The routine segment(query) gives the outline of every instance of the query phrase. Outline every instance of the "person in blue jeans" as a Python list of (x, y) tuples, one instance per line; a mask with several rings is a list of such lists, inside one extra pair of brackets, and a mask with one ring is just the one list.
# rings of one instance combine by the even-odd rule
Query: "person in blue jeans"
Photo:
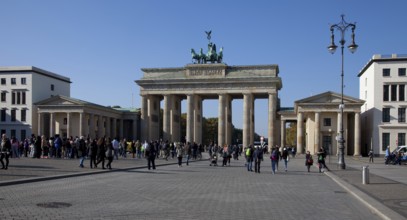
[(253, 171), (252, 167), (253, 159), (253, 152), (254, 152), (252, 147), (251, 145), (246, 149), (245, 153), (247, 164), (247, 170), (249, 171)]
[(276, 169), (276, 165), (278, 161), (278, 156), (277, 156), (279, 152), (278, 152), (277, 148), (273, 148), (270, 156), (272, 169), (272, 173), (274, 176)]

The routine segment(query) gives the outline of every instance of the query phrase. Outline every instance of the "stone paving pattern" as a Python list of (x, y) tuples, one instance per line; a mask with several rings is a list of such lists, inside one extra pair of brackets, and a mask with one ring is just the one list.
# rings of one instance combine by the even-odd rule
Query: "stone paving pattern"
[[(369, 185), (361, 185), (361, 164), (365, 165), (365, 161), (346, 158), (347, 170), (337, 170), (335, 164), (328, 164), (333, 172), (328, 172), (332, 177), (318, 172), (314, 166), (311, 173), (305, 172), (304, 159), (300, 157), (290, 160), (288, 173), (281, 172), (282, 162), (276, 175), (271, 175), (270, 160), (266, 158), (262, 165), (262, 173), (247, 172), (244, 166), (244, 160), (232, 161), (231, 167), (211, 167), (208, 160), (198, 161), (179, 168), (175, 159), (167, 161), (161, 159), (156, 161), (159, 165), (155, 171), (146, 170), (146, 161), (142, 159), (121, 159), (113, 161), (113, 170), (79, 168), (79, 160), (47, 159), (34, 159), (30, 158), (12, 159), (8, 170), (0, 170), (0, 215), (6, 219), (175, 219), (252, 219), (256, 218), (283, 219), (379, 219), (384, 217), (368, 208), (330, 178), (337, 177), (369, 195), (400, 215), (389, 214), (403, 220), (406, 200), (399, 191), (402, 187), (405, 192), (405, 184), (375, 174), (374, 166), (382, 167), (406, 174), (406, 166), (387, 166), (377, 163), (372, 166)], [(58, 208), (42, 208), (40, 204), (62, 206)], [(49, 177), (48, 181), (39, 181), (45, 177)], [(68, 174), (72, 177), (65, 178)]]

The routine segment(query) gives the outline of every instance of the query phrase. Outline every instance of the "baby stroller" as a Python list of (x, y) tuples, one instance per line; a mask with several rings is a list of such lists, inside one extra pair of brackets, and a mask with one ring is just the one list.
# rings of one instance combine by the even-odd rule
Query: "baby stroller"
[(215, 154), (213, 154), (210, 160), (211, 162), (210, 161), (210, 166), (215, 165), (213, 166), (217, 166), (217, 155)]

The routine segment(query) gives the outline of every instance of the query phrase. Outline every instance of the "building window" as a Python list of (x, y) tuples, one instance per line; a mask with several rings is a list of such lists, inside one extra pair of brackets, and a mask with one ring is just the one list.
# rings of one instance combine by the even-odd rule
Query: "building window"
[(24, 77), (22, 78), (21, 79), (21, 83), (22, 85), (26, 85), (26, 78)]
[(385, 68), (384, 70), (383, 68), (383, 76), (385, 77), (390, 76), (390, 69), (389, 68)]
[(390, 122), (390, 108), (383, 108), (382, 111), (382, 122)]
[(406, 68), (399, 68), (398, 71), (398, 75), (401, 76), (406, 76)]
[(405, 85), (399, 85), (399, 101), (405, 101)]
[(11, 112), (11, 121), (14, 122), (16, 121), (16, 109), (12, 109)]
[(16, 96), (15, 92), (12, 92), (12, 103), (13, 105), (16, 104)]
[(399, 108), (398, 111), (398, 122), (406, 122), (406, 108)]
[(383, 101), (389, 101), (389, 85), (383, 85)]
[(11, 83), (12, 85), (16, 85), (16, 78), (11, 78)]
[(397, 85), (391, 85), (391, 101), (397, 101)]
[(1, 129), (1, 135), (4, 134), (6, 134), (6, 130), (5, 129)]
[(50, 87), (51, 91), (54, 91), (54, 84), (51, 84)]
[(390, 144), (390, 133), (382, 133), (382, 150), (385, 151)]
[(406, 133), (398, 133), (398, 146), (402, 146), (406, 145)]
[(1, 78), (1, 85), (6, 85), (6, 78)]
[(23, 90), (23, 92), (21, 92), (21, 99), (22, 103), (20, 104), (26, 104), (26, 94)]
[(6, 92), (2, 91), (4, 92), (1, 92), (1, 102), (6, 102)]
[(21, 120), (22, 122), (26, 122), (26, 109), (22, 109), (21, 112)]
[(21, 93), (20, 92), (16, 92), (17, 96), (17, 104), (20, 104), (21, 102)]
[(26, 130), (24, 129), (22, 129), (20, 133), (21, 134), (20, 137), (20, 141), (24, 141), (26, 139), (27, 135), (26, 134)]
[(1, 121), (4, 122), (6, 121), (6, 109), (1, 109)]
[(63, 120), (63, 124), (66, 125), (67, 125), (67, 118), (64, 118)]
[(331, 118), (324, 118), (323, 122), (324, 124), (324, 126), (331, 126)]

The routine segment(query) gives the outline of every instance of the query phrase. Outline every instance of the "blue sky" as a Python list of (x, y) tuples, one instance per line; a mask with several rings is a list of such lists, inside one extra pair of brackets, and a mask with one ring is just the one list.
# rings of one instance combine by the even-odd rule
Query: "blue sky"
[[(244, 65), (275, 64), (279, 65), (283, 86), (279, 93), (282, 107), (292, 107), (294, 101), (328, 91), (340, 92), (340, 51), (333, 55), (329, 54), (326, 49), (330, 42), (329, 25), (340, 22), (340, 15), (344, 13), (346, 22), (356, 22), (356, 43), (360, 46), (355, 54), (345, 51), (345, 94), (358, 98), (359, 83), (357, 74), (374, 54), (407, 54), (407, 12), (407, 1), (402, 0), (384, 1), (375, 0), (367, 1), (343, 0), (287, 0), (283, 1), (263, 0), (254, 1), (218, 0), (193, 1), (189, 0), (60, 0), (56, 1), (40, 0), (0, 0), (0, 66), (34, 66), (69, 77), (72, 81), (71, 92), (72, 97), (104, 105), (119, 105), (123, 107), (141, 107), (139, 89), (134, 81), (140, 79), (142, 75), (141, 68), (160, 67), (181, 67), (191, 63), (190, 49), (206, 48), (207, 40), (204, 31), (212, 30), (212, 42), (224, 47), (224, 62), (230, 65)], [(256, 132), (262, 135), (267, 135), (267, 100), (256, 100)], [(234, 100), (233, 105), (233, 122), (238, 129), (242, 127), (242, 100)], [(204, 117), (217, 117), (217, 101), (204, 101)], [(350, 31), (345, 36), (348, 44), (350, 40)], [(337, 31), (335, 39), (340, 39)]]

